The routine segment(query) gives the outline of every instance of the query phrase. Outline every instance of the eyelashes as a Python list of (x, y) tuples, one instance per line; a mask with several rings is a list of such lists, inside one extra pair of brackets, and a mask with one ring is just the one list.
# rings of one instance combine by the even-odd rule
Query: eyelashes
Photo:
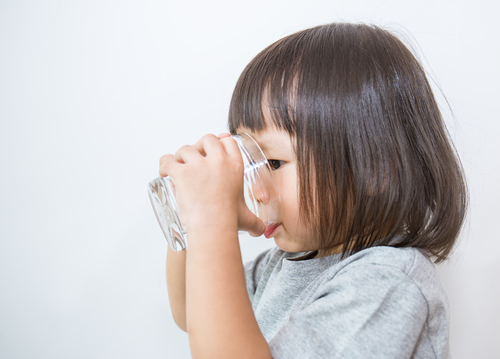
[(280, 168), (285, 162), (286, 161), (271, 159), (269, 159), (268, 162), (272, 170), (274, 171)]

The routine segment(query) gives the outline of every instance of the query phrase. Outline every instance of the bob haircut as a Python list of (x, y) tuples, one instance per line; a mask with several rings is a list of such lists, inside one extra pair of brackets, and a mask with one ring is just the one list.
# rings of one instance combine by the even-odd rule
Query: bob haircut
[[(257, 132), (269, 125), (287, 132), (291, 137), (297, 164), (300, 216), (299, 220), (309, 225), (320, 249), (343, 243), (344, 257), (372, 246), (416, 247), (437, 263), (446, 259), (456, 241), (465, 217), (468, 197), (462, 166), (450, 139), (423, 68), (404, 44), (393, 34), (375, 25), (333, 23), (304, 30), (282, 38), (259, 53), (244, 69), (234, 89), (229, 112), (229, 130), (233, 135), (241, 126)], [(264, 117), (263, 106), (267, 106), (270, 114), (267, 121)]]

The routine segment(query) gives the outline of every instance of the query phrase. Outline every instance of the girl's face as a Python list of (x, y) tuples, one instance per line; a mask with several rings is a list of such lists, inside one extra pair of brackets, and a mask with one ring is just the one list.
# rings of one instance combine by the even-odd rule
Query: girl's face
[(273, 170), (273, 174), (280, 193), (283, 208), (282, 221), (276, 229), (270, 234), (269, 238), (273, 236), (277, 246), (281, 249), (288, 252), (300, 252), (318, 250), (316, 257), (325, 256), (341, 252), (343, 246), (337, 245), (328, 248), (320, 249), (307, 223), (299, 222), (299, 203), (297, 173), (297, 164), (293, 149), (294, 144), (286, 131), (276, 129), (268, 120), (267, 126), (263, 131), (254, 132), (247, 128), (241, 126), (237, 129), (236, 133), (246, 132), (252, 136), (260, 146)]
[[(328, 256), (343, 251), (343, 244), (339, 244), (326, 248), (319, 248), (316, 238), (314, 238), (310, 223), (304, 223), (299, 220), (299, 202), (297, 172), (297, 161), (293, 150), (294, 144), (292, 140), (286, 131), (276, 129), (268, 120), (267, 126), (263, 131), (254, 132), (247, 128), (243, 127), (239, 127), (236, 132), (238, 133), (245, 132), (251, 135), (259, 145), (273, 170), (273, 175), (277, 185), (280, 195), (283, 209), (282, 216), (282, 221), (276, 229), (268, 237), (267, 229), (265, 234), (268, 238), (273, 237), (277, 246), (281, 249), (287, 252), (301, 252), (318, 250), (316, 257)], [(381, 229), (379, 240), (390, 233), (391, 227)]]
[(287, 132), (277, 129), (269, 124), (266, 129), (258, 132), (254, 132), (247, 128), (243, 127), (238, 128), (237, 133), (245, 132), (251, 135), (259, 145), (263, 151), (273, 171), (274, 177), (280, 193), (283, 208), (282, 223), (269, 235), (274, 238), (277, 246), (281, 249), (288, 252), (297, 252), (308, 251), (318, 249), (308, 229), (306, 224), (299, 222), (299, 208), (297, 174), (297, 165), (293, 150), (293, 145), (290, 137)]

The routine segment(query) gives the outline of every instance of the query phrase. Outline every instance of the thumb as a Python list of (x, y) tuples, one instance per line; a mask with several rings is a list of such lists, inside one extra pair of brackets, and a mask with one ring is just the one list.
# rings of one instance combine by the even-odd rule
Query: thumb
[(263, 234), (266, 228), (264, 222), (250, 211), (246, 205), (244, 209), (243, 207), (243, 212), (240, 216), (240, 220), (239, 227), (241, 230), (246, 231), (253, 237), (257, 237)]

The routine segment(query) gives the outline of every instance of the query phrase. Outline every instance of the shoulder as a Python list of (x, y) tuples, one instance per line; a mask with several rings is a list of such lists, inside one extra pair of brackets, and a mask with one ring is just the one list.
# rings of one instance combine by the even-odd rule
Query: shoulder
[[(379, 279), (384, 279), (389, 280), (399, 278), (405, 278), (419, 286), (425, 281), (432, 278), (437, 278), (437, 272), (433, 263), (421, 252), (415, 248), (398, 248), (386, 246), (378, 246), (369, 248), (354, 254), (347, 258), (338, 262), (336, 265), (331, 267), (329, 274), (332, 278), (338, 276), (360, 273), (369, 272), (369, 275), (365, 279), (368, 280), (373, 276), (383, 276)], [(385, 278), (384, 274), (391, 274)]]
[(365, 297), (373, 299), (386, 297), (386, 292), (406, 294), (421, 302), (426, 296), (421, 294), (422, 278), (430, 278), (437, 277), (433, 264), (419, 251), (413, 248), (373, 247), (357, 253), (331, 266), (322, 276), (317, 285), (318, 293), (314, 297), (326, 295), (333, 291), (337, 295), (348, 296)]
[(372, 247), (357, 253), (332, 265), (315, 280), (302, 294), (296, 309), (303, 309), (319, 299), (324, 303), (346, 305), (353, 301), (358, 304), (371, 305), (392, 303), (396, 305), (403, 303), (408, 309), (425, 316), (437, 312), (448, 314), (447, 298), (433, 263), (416, 248)]
[(323, 280), (324, 284), (329, 283), (334, 284), (338, 282), (348, 281), (351, 285), (356, 287), (361, 286), (367, 290), (372, 287), (378, 288), (393, 287), (397, 286), (400, 290), (403, 286), (416, 292), (421, 292), (422, 296), (426, 297), (427, 292), (424, 288), (439, 283), (439, 279), (436, 269), (431, 261), (417, 249), (413, 248), (399, 248), (384, 246), (373, 247), (359, 252), (339, 262), (330, 268), (324, 276)]
[(432, 262), (421, 253), (418, 249), (412, 248), (399, 248), (387, 246), (376, 246), (364, 250), (354, 254), (343, 261), (340, 262), (346, 270), (365, 265), (372, 266), (381, 266), (391, 268), (395, 270), (399, 270), (410, 275), (414, 268), (422, 266), (428, 268), (428, 269), (433, 268)]
[[(302, 335), (314, 336), (322, 345), (321, 353), (317, 353), (319, 358), (330, 353), (353, 354), (346, 357), (365, 357), (375, 351), (385, 358), (410, 357), (415, 350), (431, 353), (446, 352), (448, 324), (447, 300), (442, 290), (433, 264), (416, 248), (372, 247), (335, 263), (314, 282), (301, 297), (300, 303), (289, 316), (289, 320), (274, 340), (276, 353), (284, 350), (283, 343), (291, 345), (286, 338), (296, 338)], [(392, 342), (391, 346), (387, 346), (386, 342)]]
[(339, 262), (338, 268), (334, 268), (330, 273), (332, 279), (338, 276), (350, 276), (357, 277), (364, 285), (379, 285), (383, 283), (390, 286), (401, 285), (405, 282), (407, 287), (412, 287), (414, 291), (418, 291), (427, 300), (434, 296), (439, 296), (446, 300), (446, 295), (441, 285), (437, 271), (432, 261), (416, 248), (398, 248), (386, 246), (370, 248), (355, 254), (343, 261)]

